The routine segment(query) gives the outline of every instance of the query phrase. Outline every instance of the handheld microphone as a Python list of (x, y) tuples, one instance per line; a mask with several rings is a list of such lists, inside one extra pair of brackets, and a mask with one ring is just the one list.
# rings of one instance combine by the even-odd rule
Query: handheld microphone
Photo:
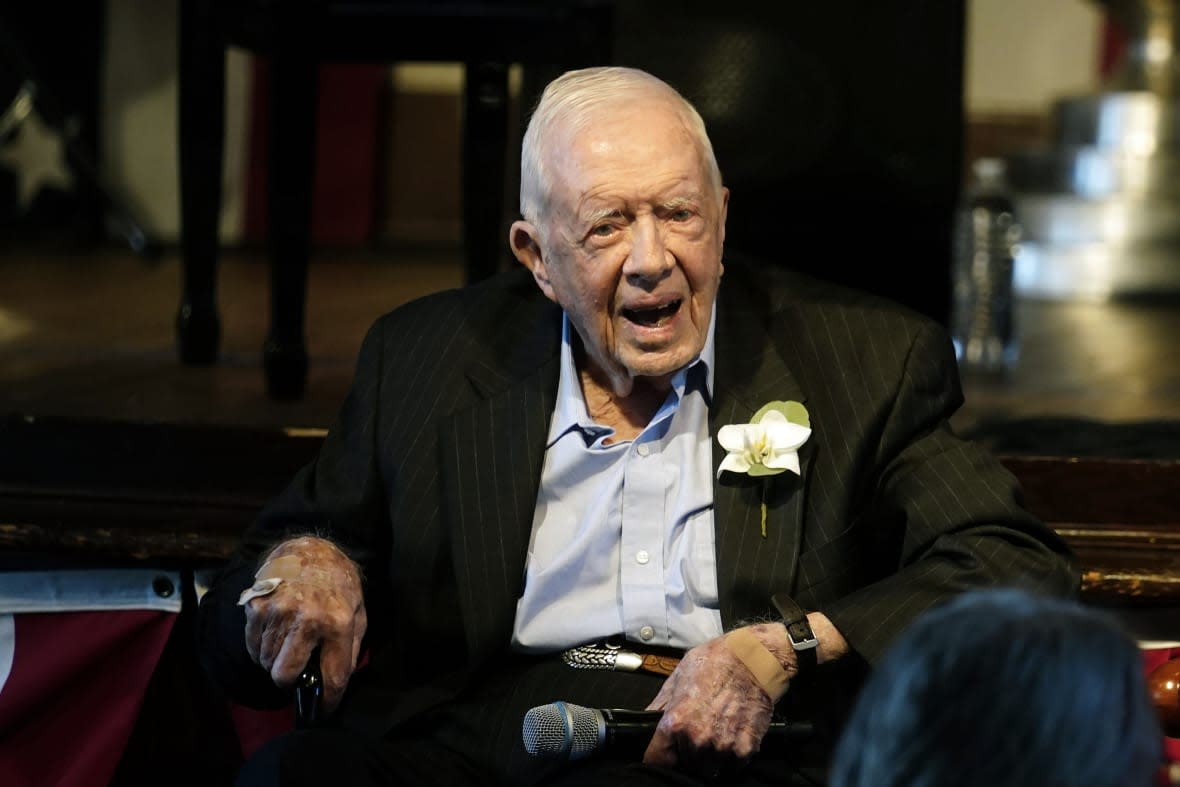
[[(662, 711), (641, 711), (617, 709), (594, 709), (560, 701), (534, 707), (525, 713), (522, 726), (522, 735), (525, 751), (532, 756), (545, 759), (576, 760), (604, 750), (625, 746), (647, 745), (662, 715)], [(803, 740), (813, 734), (813, 725), (809, 723), (794, 723), (775, 720), (771, 724), (763, 743), (772, 739)]]

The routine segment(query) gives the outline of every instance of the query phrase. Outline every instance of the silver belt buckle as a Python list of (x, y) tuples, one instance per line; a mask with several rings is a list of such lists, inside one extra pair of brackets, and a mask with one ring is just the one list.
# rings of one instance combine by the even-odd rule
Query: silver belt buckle
[(568, 649), (561, 654), (562, 661), (568, 666), (575, 669), (608, 670), (633, 672), (639, 670), (644, 660), (639, 654), (622, 649), (620, 645), (595, 643)]

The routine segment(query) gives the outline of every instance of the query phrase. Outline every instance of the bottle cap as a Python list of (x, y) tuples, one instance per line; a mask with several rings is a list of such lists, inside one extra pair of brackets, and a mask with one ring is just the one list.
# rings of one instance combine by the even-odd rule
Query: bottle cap
[(1003, 159), (995, 157), (980, 157), (973, 162), (972, 168), (977, 181), (982, 185), (994, 185), (1002, 182), (1006, 174), (1006, 164)]

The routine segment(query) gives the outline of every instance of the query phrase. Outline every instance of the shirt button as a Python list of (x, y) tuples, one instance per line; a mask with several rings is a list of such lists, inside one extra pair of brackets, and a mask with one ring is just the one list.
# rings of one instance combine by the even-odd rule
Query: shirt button
[(637, 445), (636, 450), (641, 457), (645, 457), (649, 455), (650, 449), (649, 445), (645, 443), (640, 443), (642, 444)]
[(650, 626), (644, 626), (639, 630), (639, 634), (641, 638), (645, 641), (649, 641), (653, 638), (655, 633), (653, 628)]
[(650, 555), (648, 551), (644, 550), (640, 550), (636, 554), (635, 558), (637, 562), (641, 565), (646, 565), (650, 559)]

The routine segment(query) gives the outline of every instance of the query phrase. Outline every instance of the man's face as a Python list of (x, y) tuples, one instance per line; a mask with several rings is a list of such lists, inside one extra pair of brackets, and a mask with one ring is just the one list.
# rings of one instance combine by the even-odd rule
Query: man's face
[(565, 309), (582, 340), (590, 366), (606, 375), (617, 394), (626, 394), (637, 376), (663, 380), (692, 360), (703, 348), (722, 271), (721, 261), (728, 193), (711, 183), (700, 151), (680, 114), (665, 99), (655, 98), (601, 115), (576, 134), (555, 129), (546, 147), (550, 187), (548, 211), (539, 229), (520, 221), (514, 226), (513, 245), (519, 259), (530, 268), (545, 294)]

